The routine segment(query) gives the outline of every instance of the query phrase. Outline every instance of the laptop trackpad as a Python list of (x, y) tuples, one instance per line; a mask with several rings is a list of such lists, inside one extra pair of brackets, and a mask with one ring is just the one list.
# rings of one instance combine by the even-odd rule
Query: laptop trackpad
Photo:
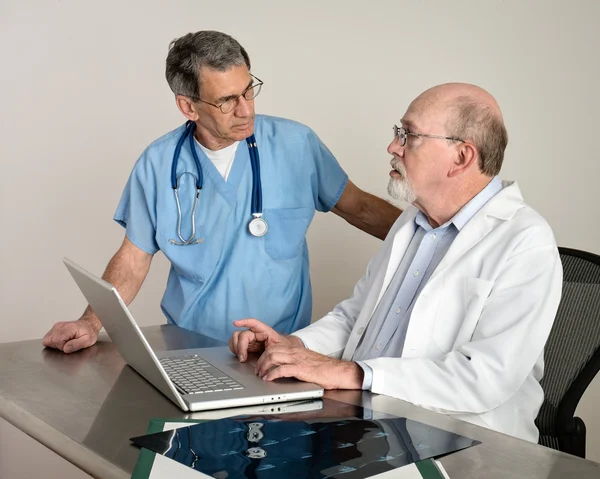
[(255, 368), (257, 359), (253, 358), (246, 361), (247, 362), (241, 363), (236, 360), (229, 361), (227, 364), (228, 367), (237, 372), (244, 374), (255, 374)]
[[(234, 371), (240, 374), (247, 375), (249, 374), (256, 375), (255, 371), (255, 367), (258, 357), (250, 359), (243, 363), (234, 360), (227, 363), (228, 368), (230, 368)], [(278, 378), (270, 383), (276, 384), (280, 384), (297, 383), (302, 382), (295, 378), (292, 377), (288, 378)]]

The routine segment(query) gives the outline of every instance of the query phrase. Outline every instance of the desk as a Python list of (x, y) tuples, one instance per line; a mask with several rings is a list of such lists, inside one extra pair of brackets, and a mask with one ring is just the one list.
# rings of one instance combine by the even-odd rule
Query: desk
[[(145, 433), (150, 419), (154, 417), (177, 418), (194, 418), (194, 414), (185, 414), (126, 365), (106, 335), (102, 334), (98, 343), (90, 349), (69, 355), (43, 348), (40, 340), (0, 344), (0, 416), (91, 476), (104, 479), (125, 479), (130, 477), (140, 450), (131, 445), (127, 438)], [(482, 441), (481, 445), (444, 457), (441, 461), (452, 479), (474, 479), (525, 478), (529, 479), (600, 478), (600, 464), (588, 461), (425, 410), (400, 400), (358, 391), (328, 391), (325, 397), (413, 419)], [(219, 345), (213, 340), (169, 325), (143, 328), (150, 343), (156, 350), (204, 347)]]

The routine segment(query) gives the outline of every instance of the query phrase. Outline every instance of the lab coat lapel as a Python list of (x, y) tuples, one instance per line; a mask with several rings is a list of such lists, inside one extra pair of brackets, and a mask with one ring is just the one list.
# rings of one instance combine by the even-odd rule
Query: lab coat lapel
[[(483, 239), (492, 229), (493, 220), (485, 215), (485, 212), (481, 211), (469, 221), (459, 233), (455, 239), (439, 264), (431, 276), (429, 282), (431, 282), (436, 276), (440, 274), (449, 266)], [(478, 218), (480, 214), (483, 216)]]
[(503, 182), (503, 189), (495, 196), (479, 211), (475, 215), (461, 230), (438, 266), (429, 279), (429, 284), (437, 276), (441, 274), (447, 267), (451, 265), (459, 259), (468, 251), (481, 241), (492, 229), (498, 220), (509, 220), (523, 204), (522, 196), (517, 184), (512, 182)]
[(416, 208), (410, 211), (404, 224), (397, 232), (394, 237), (387, 266), (381, 288), (378, 295), (377, 300), (371, 313), (373, 312), (381, 300), (395, 273), (414, 235), (416, 228), (414, 219), (418, 211)]

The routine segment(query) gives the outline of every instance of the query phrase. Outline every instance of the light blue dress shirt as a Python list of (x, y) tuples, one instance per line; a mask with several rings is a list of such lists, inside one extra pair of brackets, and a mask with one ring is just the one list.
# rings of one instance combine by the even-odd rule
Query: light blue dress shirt
[[(199, 147), (195, 145), (204, 176), (196, 213), (196, 237), (202, 239), (201, 243), (182, 246), (170, 243), (171, 238), (177, 240), (177, 208), (170, 178), (170, 173), (175, 146), (184, 130), (182, 126), (152, 143), (135, 165), (113, 219), (125, 227), (128, 240), (151, 255), (161, 250), (172, 264), (161, 307), (169, 322), (226, 342), (235, 329), (232, 324), (233, 320), (250, 317), (259, 318), (281, 333), (287, 334), (310, 324), (312, 301), (306, 233), (316, 210), (326, 212), (337, 203), (349, 179), (334, 157), (311, 129), (293, 121), (260, 115), (255, 117), (255, 132), (260, 158), (264, 218), (268, 224), (268, 232), (263, 237), (253, 237), (248, 230), (251, 215), (252, 171), (246, 142), (239, 145), (227, 182)], [(182, 238), (188, 238), (191, 233), (191, 214), (195, 193), (195, 176), (185, 175), (180, 178), (179, 191), (182, 213)], [(180, 154), (177, 175), (187, 172), (198, 175), (187, 140)]]
[(447, 222), (436, 228), (432, 228), (424, 214), (419, 211), (415, 217), (413, 237), (397, 270), (378, 306), (374, 312), (366, 331), (353, 357), (364, 371), (363, 389), (370, 389), (372, 385), (372, 369), (362, 361), (379, 357), (401, 357), (412, 310), (419, 294), (461, 230), (476, 213), (503, 188), (499, 177), (494, 177), (491, 182)]

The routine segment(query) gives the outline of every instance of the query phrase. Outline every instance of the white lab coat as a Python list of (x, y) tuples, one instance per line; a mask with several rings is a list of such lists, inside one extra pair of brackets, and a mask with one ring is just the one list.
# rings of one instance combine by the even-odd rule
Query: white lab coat
[[(551, 329), (562, 292), (562, 267), (552, 230), (543, 218), (525, 204), (517, 183), (503, 182), (503, 189), (484, 206), (462, 229), (416, 300), (412, 313), (401, 358), (384, 357), (365, 361), (373, 370), (372, 392), (391, 396), (526, 440), (537, 442), (538, 432), (534, 422), (543, 400), (543, 392), (539, 384), (543, 371), (543, 349)], [(311, 350), (350, 361), (376, 307), (392, 278), (411, 240), (417, 208), (410, 206), (397, 220), (381, 248), (369, 264), (366, 273), (358, 282), (351, 298), (340, 303), (326, 317), (295, 333)]]

